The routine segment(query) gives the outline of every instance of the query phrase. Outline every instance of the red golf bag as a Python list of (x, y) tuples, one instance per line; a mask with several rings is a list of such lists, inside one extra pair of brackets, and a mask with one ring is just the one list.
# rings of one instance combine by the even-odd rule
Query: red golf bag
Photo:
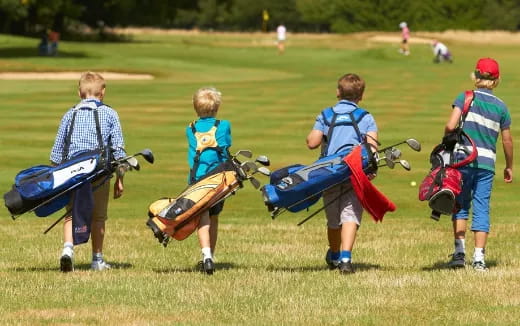
[[(442, 143), (436, 146), (433, 150), (430, 156), (430, 161), (432, 165), (431, 170), (422, 182), (419, 188), (419, 200), (423, 201), (427, 200), (430, 208), (432, 209), (431, 218), (438, 221), (441, 214), (450, 215), (457, 212), (460, 208), (456, 202), (456, 198), (462, 190), (462, 176), (458, 168), (465, 166), (475, 160), (478, 154), (476, 146), (474, 142), (462, 129), (464, 122), (473, 100), (473, 91), (466, 91), (465, 96), (464, 107), (462, 111), (461, 118), (459, 125), (454, 131), (444, 137)], [(458, 145), (463, 143), (464, 137), (471, 145), (471, 152), (462, 146)], [(455, 162), (461, 151), (467, 156), (459, 162)]]

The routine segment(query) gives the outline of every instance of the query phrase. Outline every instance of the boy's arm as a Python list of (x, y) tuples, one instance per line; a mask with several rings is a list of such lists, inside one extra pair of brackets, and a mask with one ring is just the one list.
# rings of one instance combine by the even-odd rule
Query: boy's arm
[(457, 106), (454, 106), (449, 119), (445, 127), (445, 134), (447, 134), (455, 130), (457, 126), (462, 113), (462, 109)]
[(319, 130), (313, 129), (308, 135), (306, 140), (307, 144), (307, 147), (310, 149), (314, 149), (320, 146), (322, 142), (323, 134), (323, 132)]
[(113, 111), (114, 114), (112, 118), (112, 127), (110, 133), (110, 137), (114, 152), (113, 154), (115, 159), (119, 159), (125, 157), (126, 153), (124, 149), (124, 142), (123, 138), (122, 129), (119, 118), (117, 112)]
[(63, 117), (60, 124), (55, 140), (53, 147), (51, 151), (50, 160), (53, 165), (57, 165), (64, 160), (63, 155), (63, 151), (65, 143), (65, 139), (67, 131), (67, 128), (69, 124), (69, 115), (66, 113)]
[(509, 128), (501, 129), (501, 135), (503, 148), (506, 162), (506, 166), (504, 170), (504, 181), (507, 183), (511, 183), (513, 179), (513, 141), (511, 133)]

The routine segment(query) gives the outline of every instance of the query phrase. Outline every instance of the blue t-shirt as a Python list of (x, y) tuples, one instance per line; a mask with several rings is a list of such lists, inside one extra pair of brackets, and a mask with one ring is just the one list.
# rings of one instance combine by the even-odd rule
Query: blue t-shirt
[[(326, 155), (332, 155), (341, 147), (348, 144), (358, 145), (364, 140), (360, 139), (354, 127), (355, 126), (343, 125), (338, 125), (334, 127), (331, 139), (328, 139), (328, 149)], [(377, 125), (372, 115), (368, 113), (358, 122), (358, 126), (362, 135), (364, 135), (368, 132), (377, 132)], [(353, 102), (345, 100), (341, 100), (333, 107), (333, 111), (338, 114), (347, 113), (352, 112), (359, 107)], [(316, 119), (313, 129), (321, 131), (324, 135), (328, 135), (329, 127), (324, 121), (323, 115), (320, 113)]]
[[(217, 166), (227, 158), (228, 149), (232, 143), (230, 122), (226, 120), (221, 120), (217, 128), (215, 135), (218, 145), (223, 149), (223, 156), (219, 156), (218, 151), (211, 149), (206, 149), (200, 154), (199, 166), (195, 174), (195, 178), (196, 180), (205, 175), (211, 170)], [(188, 160), (190, 171), (193, 167), (194, 163), (194, 158), (196, 154), (197, 141), (189, 124), (186, 129), (186, 134), (188, 142)], [(204, 117), (206, 118), (201, 118), (195, 122), (195, 129), (199, 132), (207, 132), (215, 125), (216, 119), (213, 117)]]
[[(507, 107), (498, 97), (494, 96), (490, 89), (480, 88), (474, 91), (474, 95), (473, 104), (469, 111), (464, 124), (463, 129), (474, 141), (478, 152), (478, 156), (476, 160), (468, 166), (489, 170), (494, 172), (495, 168), (496, 154), (496, 143), (501, 130), (509, 128), (511, 124), (511, 118)], [(462, 109), (464, 104), (464, 92), (461, 92), (454, 101), (453, 105)], [(465, 140), (462, 146), (471, 151), (470, 143)]]

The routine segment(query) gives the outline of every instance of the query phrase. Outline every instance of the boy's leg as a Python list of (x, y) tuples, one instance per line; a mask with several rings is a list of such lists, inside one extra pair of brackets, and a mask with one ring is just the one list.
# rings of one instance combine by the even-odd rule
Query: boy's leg
[(341, 248), (341, 228), (340, 215), (342, 208), (341, 198), (338, 198), (344, 189), (343, 186), (339, 185), (328, 190), (323, 193), (323, 199), (327, 221), (327, 235), (329, 247), (325, 256), (325, 260), (330, 269), (338, 268)]
[(212, 255), (214, 256), (215, 254), (216, 245), (218, 236), (218, 215), (212, 215), (209, 217), (210, 219), (209, 233), (210, 239), (210, 246)]
[(356, 196), (355, 191), (349, 191), (344, 198), (346, 204), (342, 211), (340, 216), (341, 220), (341, 249), (339, 269), (341, 273), (354, 273), (354, 269), (352, 265), (352, 250), (355, 242), (357, 230), (360, 226), (363, 210), (362, 206)]
[[(74, 270), (73, 263), (74, 254), (73, 249), (72, 223), (72, 216), (67, 216), (64, 220), (63, 229), (63, 233), (64, 243), (62, 253), (60, 259), (60, 270), (63, 272), (70, 272)], [(67, 208), (68, 210), (68, 205)]]
[(104, 261), (103, 256), (103, 249), (105, 230), (105, 223), (107, 219), (107, 213), (110, 188), (110, 182), (107, 181), (101, 185), (93, 184), (94, 191), (93, 193), (94, 203), (91, 226), (92, 256), (92, 261), (91, 268), (95, 270), (103, 270), (110, 269), (111, 266)]
[(492, 187), (494, 176), (492, 172), (482, 169), (478, 169), (473, 196), (473, 217), (471, 230), (474, 232), (475, 242), (475, 250), (473, 258), (473, 267), (479, 271), (486, 271), (487, 269), (484, 257), (488, 234), (490, 227), (490, 216), (489, 212)]
[(211, 249), (211, 235), (210, 237), (211, 222), (209, 212), (205, 211), (201, 216), (197, 233), (203, 257), (199, 264), (200, 269), (208, 274), (212, 274), (214, 269), (213, 259)]
[(471, 205), (474, 179), (473, 176), (472, 169), (467, 168), (461, 170), (463, 181), (463, 187), (462, 192), (458, 195), (456, 199), (461, 208), (457, 213), (452, 216), (453, 231), (454, 239), (454, 252), (451, 259), (448, 264), (449, 267), (456, 268), (460, 268), (465, 267), (465, 237), (467, 226), (467, 222)]

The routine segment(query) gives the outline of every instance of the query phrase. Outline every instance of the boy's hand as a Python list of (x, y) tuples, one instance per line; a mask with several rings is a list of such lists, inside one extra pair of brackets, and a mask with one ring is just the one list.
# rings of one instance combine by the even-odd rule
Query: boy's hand
[(114, 199), (117, 199), (121, 197), (124, 189), (123, 182), (122, 178), (117, 177), (115, 182), (114, 185), (114, 195), (113, 193)]
[(367, 176), (369, 180), (372, 180), (376, 178), (377, 174), (375, 173), (369, 173)]
[(513, 180), (513, 173), (512, 168), (505, 168), (504, 171), (504, 181), (507, 183), (511, 183)]

